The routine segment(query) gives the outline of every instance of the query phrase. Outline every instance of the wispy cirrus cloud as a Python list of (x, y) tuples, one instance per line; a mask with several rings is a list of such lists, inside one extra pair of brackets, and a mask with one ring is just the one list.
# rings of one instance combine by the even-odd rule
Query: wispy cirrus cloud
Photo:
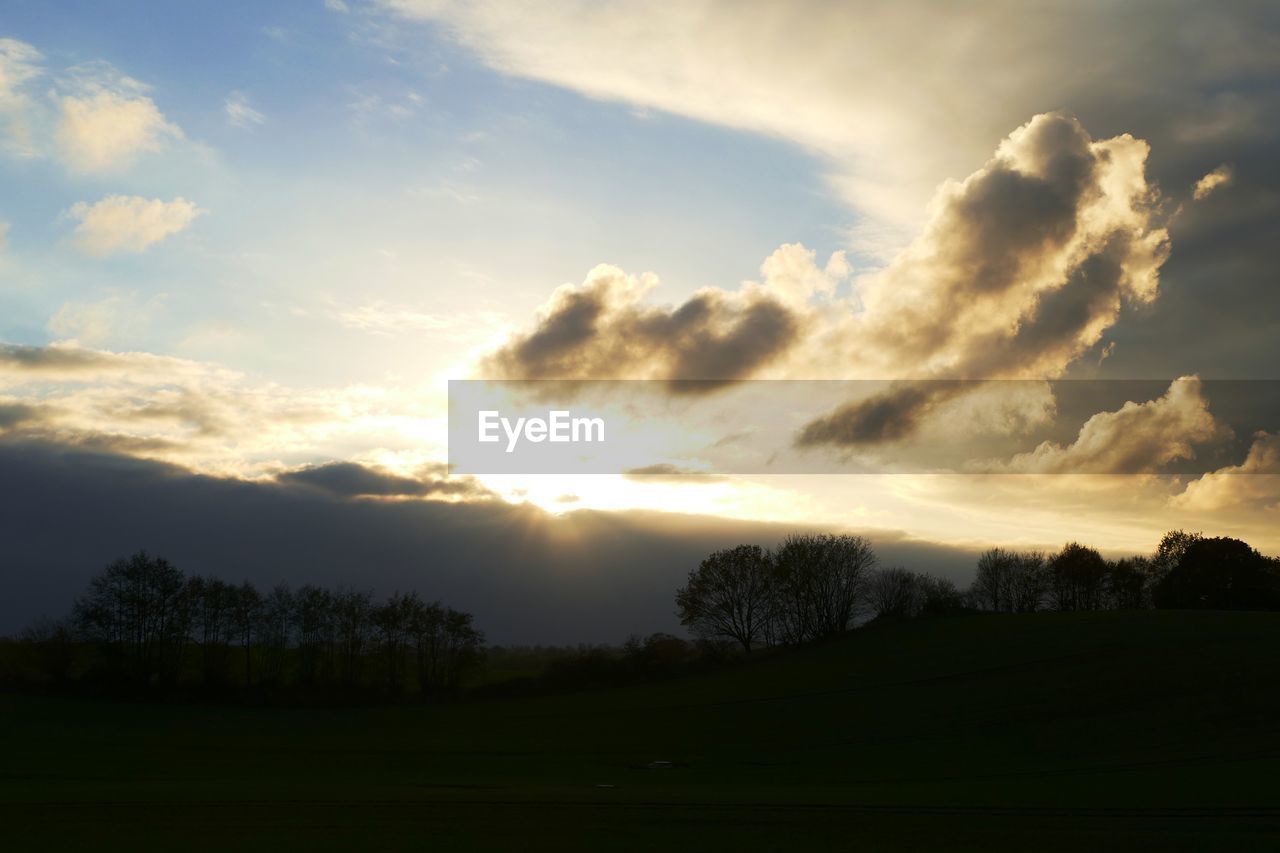
[(11, 151), (24, 156), (33, 156), (38, 153), (33, 143), (30, 112), (32, 103), (27, 84), (43, 74), (41, 53), (30, 44), (11, 38), (0, 38), (0, 121), (4, 121), (4, 136), (6, 147)]
[(237, 90), (228, 94), (224, 101), (224, 112), (228, 122), (233, 126), (244, 129), (249, 129), (262, 124), (266, 121), (266, 116), (261, 112), (252, 106), (248, 96), (244, 93)]

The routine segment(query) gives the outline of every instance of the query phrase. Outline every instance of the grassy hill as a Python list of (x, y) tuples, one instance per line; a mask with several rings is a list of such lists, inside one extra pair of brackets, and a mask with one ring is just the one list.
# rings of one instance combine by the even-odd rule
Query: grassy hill
[(0, 824), (16, 849), (56, 849), (81, 842), (91, 849), (316, 849), (731, 850), (914, 849), (923, 850), (1274, 849), (1280, 804), (1280, 613), (1138, 612), (959, 617), (864, 629), (838, 642), (778, 653), (715, 674), (605, 691), (427, 707), (297, 710), (154, 705), (0, 696)]

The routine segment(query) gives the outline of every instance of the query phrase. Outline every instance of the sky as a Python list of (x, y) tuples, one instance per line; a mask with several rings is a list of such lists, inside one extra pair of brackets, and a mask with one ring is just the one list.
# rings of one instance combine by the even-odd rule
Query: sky
[[(1240, 536), (1268, 553), (1280, 553), (1280, 409), (1272, 383), (1280, 355), (1280, 298), (1273, 247), (1280, 244), (1280, 14), (1267, 3), (539, 2), (415, 0), (100, 4), (10, 1), (0, 13), (0, 453), (6, 575), (22, 576), (26, 597), (0, 603), (0, 633), (64, 606), (80, 582), (110, 558), (145, 546), (197, 571), (303, 581), (308, 571), (385, 591), (412, 586), (472, 610), (491, 636), (510, 641), (618, 640), (632, 631), (673, 630), (669, 594), (706, 550), (815, 527), (867, 533), (889, 560), (966, 581), (975, 550), (994, 544), (1052, 549), (1079, 538), (1114, 554), (1148, 552), (1171, 527)], [(475, 475), (448, 470), (448, 379), (653, 380), (640, 424), (675, 436), (695, 412), (706, 450), (771, 408), (792, 430), (777, 449), (808, 460), (776, 475), (747, 467), (688, 478), (724, 459), (698, 451), (631, 474)], [(895, 468), (905, 451), (994, 437), (980, 456)], [(813, 381), (805, 406), (761, 397), (775, 380)], [(680, 379), (709, 380), (704, 394), (662, 390)]]

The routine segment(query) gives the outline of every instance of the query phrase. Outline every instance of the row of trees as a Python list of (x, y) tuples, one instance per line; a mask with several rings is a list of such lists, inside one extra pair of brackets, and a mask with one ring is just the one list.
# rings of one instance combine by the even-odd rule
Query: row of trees
[(1107, 561), (1096, 549), (1072, 542), (1051, 556), (1037, 551), (988, 550), (980, 556), (969, 600), (979, 609), (1002, 612), (1030, 612), (1047, 609), (1062, 611), (1141, 608), (1280, 609), (1280, 561), (1264, 556), (1240, 540), (1224, 537), (1207, 539), (1201, 534), (1175, 530), (1164, 535), (1154, 554)]
[(736, 642), (749, 654), (755, 647), (802, 643), (845, 633), (870, 612), (888, 617), (947, 612), (962, 607), (962, 597), (950, 581), (899, 569), (876, 570), (877, 558), (869, 540), (853, 535), (805, 534), (789, 536), (773, 551), (754, 545), (741, 545), (711, 553), (688, 577), (687, 583), (676, 594), (677, 613), (682, 623), (700, 638), (726, 638)]
[(963, 593), (949, 580), (900, 568), (879, 569), (872, 545), (864, 537), (844, 535), (794, 535), (773, 550), (745, 544), (714, 552), (701, 562), (676, 594), (677, 616), (696, 636), (736, 641), (747, 653), (760, 646), (800, 643), (845, 632), (861, 619), (902, 619), (972, 610), (1004, 612), (1062, 611), (1143, 608), (1280, 609), (1280, 559), (1265, 557), (1244, 542), (1176, 530), (1164, 535), (1154, 554), (1108, 561), (1094, 548), (1071, 542), (1054, 554), (993, 548), (979, 556), (975, 580)]
[(48, 656), (43, 667), (53, 679), (69, 678), (72, 648), (91, 649), (91, 660), (83, 668), (87, 677), (147, 684), (196, 683), (213, 688), (243, 685), (362, 688), (381, 688), (398, 693), (432, 693), (456, 689), (466, 672), (478, 661), (483, 637), (469, 614), (420, 598), (416, 592), (398, 593), (379, 603), (369, 591), (306, 585), (295, 590), (282, 583), (264, 594), (248, 581), (235, 586), (217, 578), (187, 577), (166, 559), (140, 553), (114, 562), (91, 580), (66, 623), (38, 626), (27, 637), (66, 654)]

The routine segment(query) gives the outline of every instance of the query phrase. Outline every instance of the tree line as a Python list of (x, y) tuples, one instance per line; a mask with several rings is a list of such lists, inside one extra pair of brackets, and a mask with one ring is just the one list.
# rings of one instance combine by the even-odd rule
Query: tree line
[(43, 654), (27, 668), (46, 680), (150, 686), (246, 687), (432, 694), (456, 690), (467, 673), (479, 663), (483, 634), (475, 627), (472, 615), (422, 598), (415, 592), (397, 592), (379, 603), (370, 592), (348, 587), (331, 589), (309, 584), (294, 589), (282, 583), (264, 593), (248, 581), (235, 585), (214, 577), (187, 576), (166, 559), (141, 552), (115, 561), (91, 579), (66, 621), (34, 625), (23, 637)]
[(1055, 553), (991, 548), (979, 556), (972, 585), (963, 591), (948, 579), (895, 567), (880, 568), (872, 544), (862, 536), (819, 534), (792, 535), (772, 550), (755, 545), (742, 545), (713, 552), (692, 572), (675, 597), (678, 618), (698, 637), (735, 642), (747, 653), (758, 647), (802, 643), (844, 633), (863, 621), (903, 619), (968, 611), (1023, 612), (1150, 608), (1205, 609), (1280, 609), (1280, 560), (1264, 556), (1241, 540), (1176, 530), (1165, 534), (1153, 555), (1107, 560), (1095, 549), (1072, 541)]
[(948, 612), (963, 608), (963, 596), (948, 579), (896, 569), (877, 570), (878, 561), (870, 541), (860, 535), (798, 534), (787, 537), (775, 550), (753, 545), (741, 545), (712, 553), (690, 572), (686, 584), (676, 592), (677, 614), (682, 624), (701, 638), (721, 638), (738, 643), (748, 655), (756, 647), (797, 644), (831, 637), (848, 631), (871, 610), (890, 615), (912, 616)]

